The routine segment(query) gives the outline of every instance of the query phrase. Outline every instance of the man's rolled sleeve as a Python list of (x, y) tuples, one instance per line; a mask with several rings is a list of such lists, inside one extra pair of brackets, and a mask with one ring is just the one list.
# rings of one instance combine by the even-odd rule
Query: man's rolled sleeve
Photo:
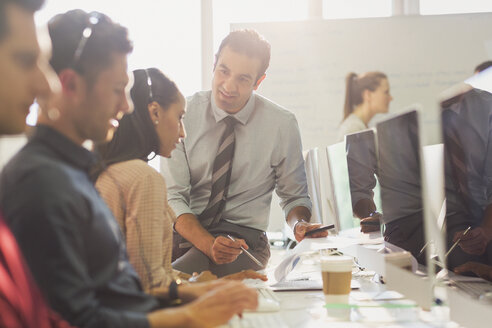
[(280, 128), (280, 132), (276, 141), (278, 146), (278, 152), (275, 157), (278, 162), (275, 166), (276, 180), (276, 192), (281, 199), (280, 204), (284, 212), (286, 217), (292, 209), (298, 206), (303, 206), (307, 208), (311, 211), (312, 205), (308, 193), (306, 175), (303, 156), (302, 155), (302, 146), (299, 128), (296, 120), (293, 114), (290, 114), (286, 124)]
[(295, 207), (302, 206), (308, 208), (311, 212), (312, 206), (312, 204), (309, 198), (301, 198), (291, 202), (283, 208), (285, 216), (287, 217), (291, 210), (295, 208)]

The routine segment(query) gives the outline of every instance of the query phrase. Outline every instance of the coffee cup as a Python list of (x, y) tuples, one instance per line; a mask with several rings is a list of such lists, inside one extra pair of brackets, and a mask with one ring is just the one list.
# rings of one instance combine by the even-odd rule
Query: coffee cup
[(327, 305), (328, 313), (330, 317), (344, 318), (345, 320), (350, 314), (350, 308), (336, 306), (330, 307), (330, 304), (348, 304), (351, 287), (352, 271), (353, 259), (348, 256), (329, 256), (321, 258), (321, 271), (323, 283), (323, 291)]

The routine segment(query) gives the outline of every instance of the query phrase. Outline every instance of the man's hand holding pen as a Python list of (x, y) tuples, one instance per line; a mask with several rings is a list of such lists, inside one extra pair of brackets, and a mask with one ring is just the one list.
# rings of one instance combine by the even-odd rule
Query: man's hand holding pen
[(459, 242), (459, 246), (463, 249), (464, 252), (475, 255), (480, 255), (484, 253), (486, 248), (488, 244), (492, 239), (492, 234), (487, 231), (482, 227), (477, 227), (472, 229), (467, 233), (463, 235), (464, 231), (460, 231), (455, 233), (453, 240), (455, 242), (461, 239)]
[(243, 251), (242, 248), (247, 249), (249, 248), (245, 241), (243, 239), (239, 239), (232, 240), (224, 236), (217, 236), (214, 241), (211, 248), (209, 257), (217, 264), (224, 264), (234, 262), (237, 258)]

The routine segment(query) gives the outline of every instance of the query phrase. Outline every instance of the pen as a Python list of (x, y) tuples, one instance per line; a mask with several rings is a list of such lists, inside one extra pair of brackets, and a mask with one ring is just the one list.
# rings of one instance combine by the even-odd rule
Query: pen
[(335, 228), (335, 226), (333, 225), (327, 225), (305, 232), (304, 236), (308, 236), (319, 232)]
[[(261, 267), (263, 267), (263, 264), (257, 259), (249, 252), (242, 246), (240, 246), (240, 247), (245, 254), (252, 259), (255, 263)], [(237, 241), (232, 236), (228, 235), (226, 236), (233, 241)]]
[(469, 226), (462, 234), (457, 240), (451, 247), (445, 255), (445, 258), (449, 257), (448, 256), (459, 243), (464, 236), (468, 233), (471, 228), (471, 226)]
[(419, 253), (419, 256), (422, 254), (425, 249), (430, 243), (432, 241), (428, 241), (428, 243), (427, 241), (421, 249)]

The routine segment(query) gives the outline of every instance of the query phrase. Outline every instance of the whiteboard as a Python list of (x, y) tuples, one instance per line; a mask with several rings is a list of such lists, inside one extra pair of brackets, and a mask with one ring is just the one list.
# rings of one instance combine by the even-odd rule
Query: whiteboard
[[(390, 106), (390, 113), (398, 113), (415, 103), (421, 104), (424, 110), (423, 121), (436, 130), (437, 97), (439, 93), (450, 86), (471, 76), (476, 65), (492, 57), (492, 13), (476, 14), (428, 16), (404, 16), (380, 18), (286, 22), (232, 24), (231, 29), (254, 28), (270, 42), (272, 49), (271, 63), (267, 75), (258, 92), (295, 113), (299, 123), (304, 149), (322, 148), (335, 142), (337, 129), (342, 119), (345, 88), (345, 75), (351, 71), (358, 73), (375, 70), (386, 72), (394, 99)], [(375, 120), (382, 119), (380, 114)]]
[[(388, 75), (392, 94), (394, 99), (390, 106), (390, 113), (396, 114), (408, 109), (409, 105), (417, 103), (423, 108), (421, 130), (424, 136), (423, 144), (431, 144), (440, 142), (440, 128), (437, 102), (438, 94), (452, 85), (471, 76), (475, 65), (492, 58), (492, 13), (427, 16), (403, 16), (380, 18), (286, 22), (246, 23), (232, 24), (231, 29), (254, 28), (270, 42), (272, 49), (271, 60), (266, 79), (259, 88), (258, 92), (295, 113), (299, 123), (304, 151), (317, 147), (322, 150), (336, 142), (337, 129), (342, 119), (345, 88), (345, 75), (351, 71), (358, 73), (375, 70), (383, 71)], [(285, 230), (283, 214), (278, 205), (279, 198), (274, 194), (271, 209), (269, 231)], [(321, 182), (327, 181), (327, 171), (326, 154), (319, 154)], [(324, 223), (333, 220), (326, 205), (323, 201), (323, 211)], [(372, 120), (370, 126), (385, 117), (380, 114)]]

